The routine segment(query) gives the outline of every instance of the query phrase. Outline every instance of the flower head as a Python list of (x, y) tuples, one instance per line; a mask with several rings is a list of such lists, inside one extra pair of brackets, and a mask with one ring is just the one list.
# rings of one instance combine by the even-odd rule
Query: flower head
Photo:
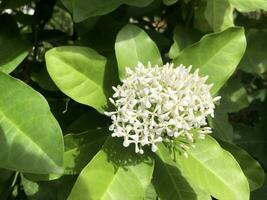
[[(152, 67), (150, 63), (146, 67), (140, 63), (134, 69), (126, 68), (126, 79), (122, 81), (122, 85), (113, 88), (114, 91), (113, 98), (110, 98), (110, 102), (116, 107), (116, 111), (112, 112), (106, 112), (106, 115), (110, 116), (112, 120), (112, 124), (109, 129), (113, 132), (112, 137), (124, 137), (123, 145), (126, 147), (133, 143), (135, 146), (136, 153), (143, 153), (143, 146), (147, 145), (151, 146), (151, 149), (154, 153), (157, 149), (156, 144), (163, 141), (171, 141), (175, 139), (180, 142), (180, 147), (185, 150), (193, 144), (195, 137), (204, 138), (206, 134), (211, 133), (211, 128), (207, 126), (206, 117), (209, 116), (214, 117), (214, 104), (220, 97), (213, 98), (209, 92), (213, 84), (206, 84), (207, 76), (201, 77), (198, 73), (198, 69), (191, 73), (191, 66), (187, 68), (182, 65), (174, 68), (173, 64), (167, 64), (161, 67), (157, 66)], [(197, 130), (197, 134), (193, 134), (191, 130)]]

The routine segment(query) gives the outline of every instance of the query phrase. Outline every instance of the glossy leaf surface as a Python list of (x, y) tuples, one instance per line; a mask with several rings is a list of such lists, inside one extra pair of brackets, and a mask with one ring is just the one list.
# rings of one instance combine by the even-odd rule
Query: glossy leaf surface
[(63, 139), (60, 127), (50, 111), (48, 104), (44, 98), (38, 93), (21, 81), (20, 81), (0, 72), (0, 154), (0, 165), (1, 167), (24, 172), (45, 174), (46, 173), (61, 173), (63, 169)]

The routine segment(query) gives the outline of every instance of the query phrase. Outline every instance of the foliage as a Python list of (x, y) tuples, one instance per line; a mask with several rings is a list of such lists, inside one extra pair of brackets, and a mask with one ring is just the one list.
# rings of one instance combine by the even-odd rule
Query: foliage
[[(27, 200), (65, 199), (74, 200), (118, 200), (122, 199), (139, 200), (209, 200), (213, 199), (228, 200), (267, 200), (267, 184), (265, 180), (267, 143), (266, 109), (267, 81), (267, 51), (266, 47), (267, 35), (267, 0), (261, 0), (49, 0), (1, 0), (0, 5), (0, 175), (0, 200), (12, 199)], [(121, 139), (111, 137), (111, 133), (108, 128), (112, 121), (103, 112), (113, 110), (108, 100), (112, 95), (112, 86), (118, 85), (125, 77), (125, 67), (134, 68), (138, 62), (160, 65), (172, 61), (176, 66), (182, 64), (186, 66), (192, 65), (193, 70), (198, 68), (201, 75), (208, 75), (208, 83), (213, 83), (212, 95), (222, 97), (216, 108), (214, 118), (208, 118), (208, 123), (213, 129), (212, 134), (203, 140), (197, 140), (194, 148), (189, 149), (186, 157), (172, 145), (160, 143), (155, 153), (146, 148), (143, 155), (136, 154), (132, 145), (128, 148), (123, 147)]]

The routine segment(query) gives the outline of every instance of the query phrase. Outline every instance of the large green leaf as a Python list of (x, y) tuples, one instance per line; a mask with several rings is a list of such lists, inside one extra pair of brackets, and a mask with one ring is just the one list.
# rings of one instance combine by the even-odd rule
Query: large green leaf
[(0, 167), (11, 169), (23, 172), (48, 174), (46, 173), (61, 173), (63, 164), (63, 139), (60, 127), (51, 113), (48, 105), (45, 99), (38, 93), (22, 82), (7, 75), (1, 72), (0, 73), (0, 152)]
[(196, 148), (192, 148), (186, 152), (188, 153), (188, 158), (182, 155), (176, 154), (176, 160), (179, 165), (180, 170), (194, 183), (200, 188), (207, 192), (214, 197), (221, 200), (248, 200), (250, 192), (248, 182), (240, 167), (238, 163), (231, 154), (220, 147), (216, 140), (209, 136), (205, 136), (207, 137), (203, 140), (200, 139), (196, 141)]
[(153, 169), (153, 161), (148, 157), (136, 154), (132, 148), (126, 148), (122, 146), (122, 142), (117, 138), (109, 138), (103, 147), (83, 170), (79, 176), (73, 188), (68, 200), (124, 200), (132, 200), (143, 199), (147, 188), (151, 180)]
[(240, 11), (243, 12), (248, 12), (255, 11), (260, 9), (267, 10), (267, 1), (265, 0), (229, 0), (230, 3), (236, 8)]
[(155, 187), (157, 193), (161, 200), (182, 200), (186, 199), (195, 200), (211, 200), (210, 195), (202, 191), (188, 182), (184, 176), (176, 165), (172, 159), (168, 150), (163, 144), (159, 144), (158, 147), (156, 159), (154, 172), (153, 177), (153, 183)]
[(234, 25), (233, 22), (233, 10), (228, 0), (207, 0), (207, 5), (205, 9), (205, 16), (209, 24), (213, 29), (215, 31), (221, 31), (225, 29)]
[(60, 90), (73, 99), (78, 102), (87, 105), (91, 106), (101, 112), (106, 108), (107, 104), (107, 100), (104, 88), (106, 72), (106, 58), (102, 56), (95, 51), (89, 48), (84, 47), (72, 46), (67, 46), (63, 47), (60, 47), (49, 50), (46, 54), (46, 61), (48, 72), (52, 79)]
[(265, 174), (264, 171), (259, 163), (249, 155), (246, 151), (239, 147), (233, 144), (227, 143), (228, 142), (219, 141), (221, 146), (232, 154), (238, 162), (243, 171), (247, 178), (249, 183), (250, 189), (250, 191), (253, 191), (261, 187), (264, 183), (265, 178)]
[(134, 68), (139, 62), (143, 63), (145, 66), (149, 61), (153, 65), (161, 65), (162, 61), (160, 53), (156, 45), (144, 31), (137, 26), (128, 24), (124, 27), (120, 31), (117, 36), (115, 46), (115, 50), (119, 71), (119, 76), (121, 80), (125, 77), (125, 68), (128, 67)]
[(205, 36), (197, 43), (189, 47), (184, 49), (174, 61), (175, 64), (183, 64), (187, 66), (192, 65), (193, 69), (199, 68), (201, 74), (209, 76), (208, 83), (215, 83), (211, 90), (214, 95), (225, 83), (235, 70), (238, 64), (242, 57), (246, 47), (246, 41), (243, 28), (233, 27), (221, 32), (213, 34), (209, 34)]
[(108, 135), (108, 131), (104, 129), (97, 129), (95, 130), (89, 130), (85, 132), (78, 134), (69, 134), (64, 136), (65, 151), (64, 156), (64, 165), (65, 169), (64, 173), (67, 174), (78, 174), (101, 148)]
[(85, 0), (87, 1), (81, 0), (62, 0), (63, 4), (73, 13), (73, 17), (75, 22), (80, 22), (90, 17), (98, 16), (100, 15), (104, 15), (118, 8), (120, 5), (125, 4), (131, 5), (133, 6), (144, 7), (150, 4), (153, 0)]

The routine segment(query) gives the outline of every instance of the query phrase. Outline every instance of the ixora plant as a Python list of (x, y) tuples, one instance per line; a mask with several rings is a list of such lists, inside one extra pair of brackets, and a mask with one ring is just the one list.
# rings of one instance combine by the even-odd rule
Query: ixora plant
[(219, 0), (68, 0), (54, 1), (38, 0), (34, 1), (0, 0), (0, 24), (6, 24), (0, 27), (0, 200), (181, 200), (266, 200), (266, 190), (265, 171), (267, 165), (266, 152), (266, 72), (267, 33), (266, 28), (259, 27), (266, 23), (266, 13), (257, 9), (267, 10), (267, 5), (265, 0)]
[[(162, 60), (159, 52), (155, 44), (143, 30), (133, 25), (127, 25), (118, 33), (115, 45), (115, 50), (121, 83), (107, 79), (117, 74), (114, 64), (109, 65), (107, 59), (90, 48), (75, 46), (57, 47), (47, 52), (46, 59), (48, 72), (55, 83), (66, 95), (79, 102), (93, 107), (101, 113), (111, 117), (110, 131), (103, 146), (81, 172), (68, 199), (126, 199), (143, 199), (147, 189), (153, 185), (159, 197), (165, 199), (211, 199), (211, 195), (218, 199), (249, 199), (249, 181), (248, 176), (230, 152), (239, 147), (221, 141), (225, 149), (221, 147), (217, 141), (206, 134), (211, 133), (211, 129), (207, 124), (207, 117), (214, 117), (215, 102), (221, 97), (215, 95), (231, 75), (242, 56), (246, 44), (242, 27), (230, 28), (222, 32), (205, 36), (200, 42), (186, 49), (170, 64), (162, 65)], [(231, 40), (235, 40), (237, 44), (234, 55), (227, 51), (233, 48)], [(207, 50), (206, 44), (212, 45), (208, 49), (209, 59), (204, 56)], [(222, 44), (221, 40), (226, 40), (230, 38), (229, 42)], [(95, 139), (104, 135), (98, 132)], [(224, 53), (224, 57), (219, 56), (221, 49)], [(251, 157), (251, 162), (257, 163)], [(112, 104), (107, 106), (109, 100)]]

